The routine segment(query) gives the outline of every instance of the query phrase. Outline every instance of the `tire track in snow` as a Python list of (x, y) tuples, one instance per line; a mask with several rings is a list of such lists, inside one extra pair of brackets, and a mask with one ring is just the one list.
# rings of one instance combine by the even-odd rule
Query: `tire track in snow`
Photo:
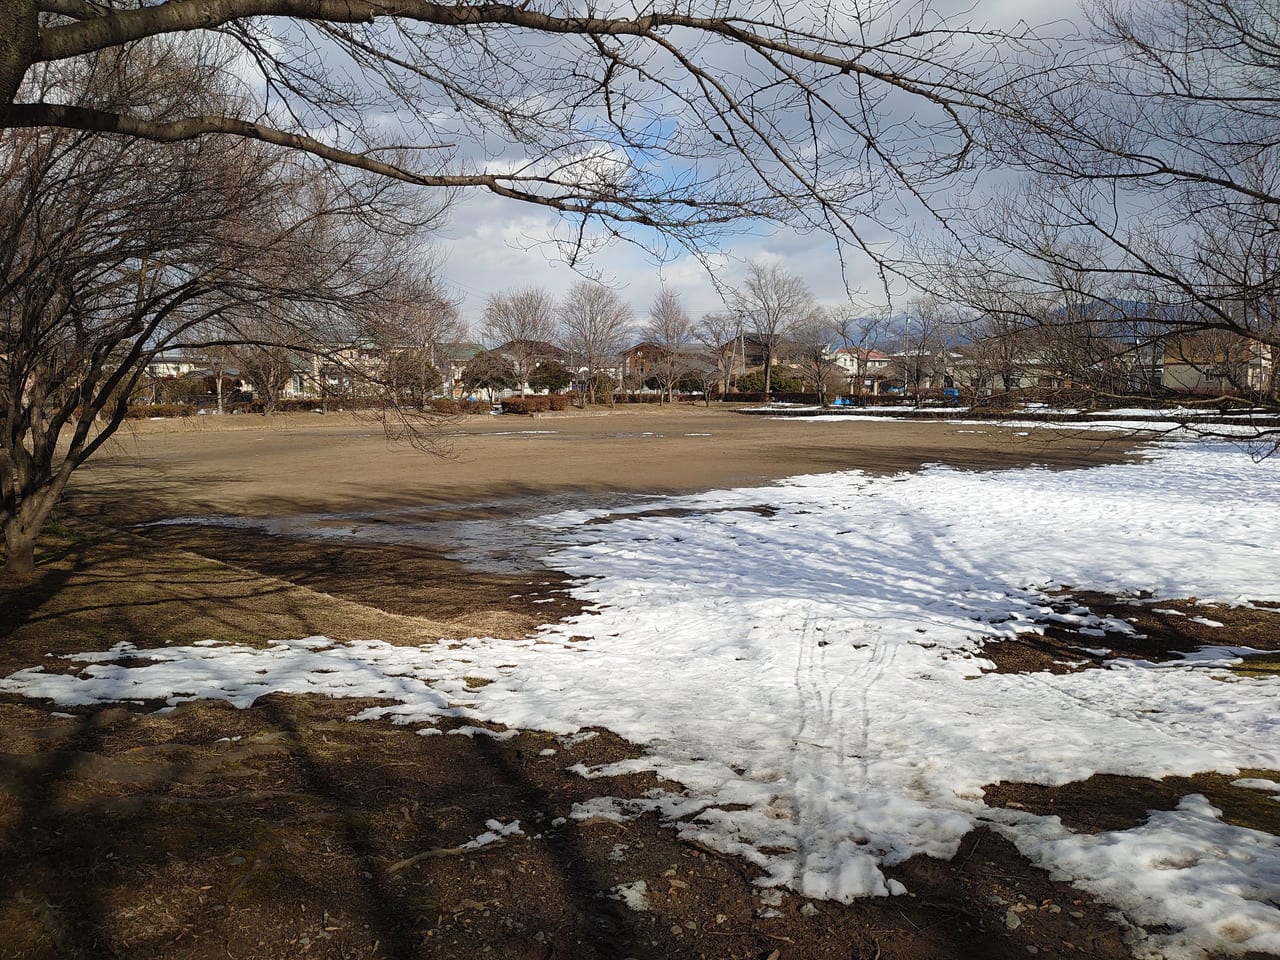
[[(851, 789), (865, 788), (868, 782), (872, 719), (871, 693), (896, 658), (896, 646), (881, 639), (879, 628), (859, 619), (808, 616), (800, 632), (795, 673), (799, 721), (792, 738), (790, 756), (792, 795), (791, 805), (796, 842), (797, 868), (802, 871), (809, 868), (812, 854), (830, 846), (829, 827), (842, 816), (833, 816), (832, 803), (843, 806), (842, 799)], [(834, 670), (828, 666), (828, 650), (834, 647), (849, 660), (849, 670)], [(858, 650), (870, 648), (863, 663), (849, 656), (849, 645)], [(811, 836), (824, 838), (820, 844), (810, 843)], [(866, 643), (853, 642), (856, 636), (862, 636)], [(857, 760), (856, 768), (850, 768), (849, 759)]]

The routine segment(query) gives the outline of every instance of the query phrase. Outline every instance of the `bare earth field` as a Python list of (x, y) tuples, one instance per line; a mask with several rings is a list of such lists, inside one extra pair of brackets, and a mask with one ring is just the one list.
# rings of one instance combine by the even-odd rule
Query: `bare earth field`
[[(0, 696), (0, 957), (329, 958), (894, 958), (1128, 957), (1128, 951), (1107, 907), (1028, 864), (1008, 842), (984, 830), (970, 834), (949, 863), (919, 855), (891, 871), (912, 893), (843, 905), (791, 896), (765, 900), (749, 864), (685, 841), (653, 819), (559, 822), (603, 787), (566, 769), (634, 756), (636, 748), (601, 730), (592, 738), (559, 738), (529, 730), (503, 742), (484, 736), (418, 736), (387, 723), (345, 721), (367, 702), (271, 695), (242, 710), (207, 700), (155, 715), (155, 704), (65, 710)], [(210, 639), (263, 643), (321, 633), (338, 640), (374, 637), (406, 645), (477, 635), (514, 638), (577, 609), (559, 577), (535, 565), (536, 551), (506, 521), (578, 503), (757, 484), (785, 476), (849, 469), (891, 474), (938, 461), (969, 470), (1039, 464), (1066, 469), (1120, 460), (1133, 441), (1090, 436), (1047, 443), (991, 428), (928, 423), (784, 423), (717, 410), (622, 409), (604, 416), (472, 417), (446, 426), (453, 457), (437, 460), (386, 441), (379, 424), (347, 415), (207, 418), (135, 424), (81, 474), (46, 544), (40, 579), (22, 589), (0, 588), (0, 674), (125, 640), (142, 647)], [(1276, 832), (1271, 809), (1225, 782), (1172, 783), (1116, 777), (1051, 790), (1015, 784), (992, 785), (987, 802), (1061, 813), (1084, 831), (1132, 822), (1194, 790), (1208, 794), (1239, 822)], [(1049, 670), (1057, 659), (1052, 636), (990, 653), (1001, 669)], [(495, 817), (524, 822), (527, 835), (476, 849), (461, 846)], [(635, 913), (608, 892), (636, 875), (646, 878), (651, 910)], [(638, 796), (657, 783), (650, 774), (610, 779), (613, 796)], [(258, 518), (254, 527), (145, 522), (210, 516)], [(1240, 622), (1256, 647), (1276, 640), (1275, 620)], [(1154, 621), (1143, 628), (1171, 651), (1196, 638), (1162, 633)]]

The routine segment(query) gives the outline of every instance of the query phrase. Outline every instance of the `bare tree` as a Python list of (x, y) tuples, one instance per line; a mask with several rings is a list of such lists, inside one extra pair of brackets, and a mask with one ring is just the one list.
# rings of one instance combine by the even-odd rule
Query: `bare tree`
[(611, 289), (599, 283), (584, 280), (574, 284), (559, 306), (560, 342), (582, 374), (585, 381), (583, 403), (595, 402), (595, 392), (598, 379), (617, 366), (619, 354), (625, 347), (633, 322), (632, 309)]
[(895, 365), (907, 391), (913, 396), (917, 405), (923, 403), (927, 389), (941, 388), (948, 378), (949, 350), (957, 325), (955, 316), (949, 307), (930, 297), (921, 297), (912, 302), (905, 313), (898, 320), (897, 334), (902, 348), (894, 356)]
[(418, 351), (426, 362), (438, 369), (444, 361), (447, 348), (466, 339), (469, 332), (461, 316), (458, 301), (443, 288), (440, 281), (440, 265), (432, 257), (403, 269), (394, 289), (387, 291), (385, 299), (392, 307), (387, 315), (374, 318), (368, 326), (368, 335), (389, 353), (410, 349)]
[(510, 357), (520, 384), (521, 395), (524, 395), (533, 371), (538, 363), (546, 359), (547, 347), (554, 338), (556, 327), (556, 304), (553, 296), (544, 289), (529, 287), (493, 294), (486, 301), (483, 318), (485, 339), (495, 348), (499, 348)]
[[(381, 363), (375, 369), (366, 364), (351, 372), (356, 378), (377, 381), (382, 398), (391, 406), (406, 404), (421, 411), (443, 383), (441, 368), (446, 362), (449, 348), (465, 339), (467, 332), (456, 300), (447, 294), (439, 282), (439, 266), (432, 257), (404, 269), (395, 286), (384, 294), (388, 312), (370, 319), (361, 335), (377, 350)], [(341, 360), (340, 352), (330, 360)]]
[(747, 275), (741, 287), (732, 293), (733, 308), (742, 315), (745, 328), (758, 338), (764, 353), (764, 396), (768, 400), (771, 388), (771, 374), (782, 341), (796, 325), (810, 318), (815, 309), (815, 302), (807, 285), (802, 279), (775, 263), (754, 261), (749, 264)]
[(649, 322), (642, 335), (660, 349), (657, 364), (657, 378), (662, 392), (668, 403), (673, 401), (675, 384), (689, 366), (686, 354), (692, 339), (692, 322), (677, 294), (663, 286), (649, 309)]
[(836, 352), (835, 344), (839, 335), (831, 324), (829, 316), (816, 308), (812, 313), (793, 328), (788, 359), (815, 388), (820, 406), (826, 406), (828, 401), (827, 391), (837, 372), (841, 369)]
[(729, 312), (710, 312), (705, 314), (695, 323), (693, 332), (696, 340), (701, 346), (705, 355), (712, 361), (717, 377), (715, 382), (722, 398), (729, 392), (731, 380), (736, 370), (738, 343), (742, 333), (740, 316)]
[[(1280, 300), (1280, 85), (1280, 19), (1268, 0), (1098, 0), (1087, 5), (1091, 29), (1084, 55), (1061, 58), (1013, 83), (1003, 108), (986, 116), (985, 137), (996, 160), (1025, 174), (1022, 182), (1003, 199), (978, 198), (952, 259), (970, 286), (1013, 292), (1017, 325), (1051, 329), (1057, 335), (1043, 344), (1074, 364), (1068, 375), (1079, 389), (1123, 396), (1152, 390), (1166, 344), (1194, 344), (1224, 333), (1236, 336), (1243, 351), (1261, 354), (1264, 361), (1280, 359), (1280, 331), (1275, 307)], [(928, 286), (945, 294), (947, 269), (936, 269)]]
[(881, 340), (889, 329), (890, 313), (887, 309), (868, 311), (852, 303), (831, 308), (828, 315), (828, 323), (840, 347), (851, 352), (853, 368), (851, 379), (856, 386), (856, 394), (860, 399), (864, 398), (872, 350), (881, 345)]
[[(210, 139), (171, 145), (71, 131), (33, 130), (6, 134), (0, 165), (0, 515), (7, 575), (24, 577), (33, 573), (35, 540), (74, 472), (116, 431), (152, 357), (168, 349), (200, 350), (255, 342), (282, 347), (334, 337), (367, 312), (380, 310), (381, 292), (410, 254), (412, 236), (427, 219), (383, 180), (368, 184), (331, 179), (292, 156), (252, 142)], [(70, 99), (78, 89), (91, 104), (149, 102), (151, 115), (162, 121), (176, 111), (225, 102), (229, 97), (203, 68), (208, 54), (189, 44), (157, 44), (112, 51), (43, 73), (48, 89)], [(265, 302), (285, 333), (265, 335), (256, 325)]]
[(273, 310), (269, 302), (244, 311), (247, 315), (237, 320), (236, 325), (244, 341), (223, 347), (225, 355), (237, 368), (240, 376), (252, 389), (256, 406), (265, 417), (275, 412), (285, 389), (295, 375), (309, 373), (317, 345), (305, 329)]
[[(680, 380), (680, 384), (687, 384), (688, 389), (693, 389), (701, 393), (706, 407), (710, 407), (712, 397), (723, 384), (722, 376), (714, 360), (710, 355), (703, 353), (691, 357), (688, 365)], [(680, 389), (686, 389), (683, 385)]]
[[(928, 187), (963, 170), (972, 144), (971, 114), (988, 105), (1023, 37), (974, 28), (932, 10), (925, 0), (847, 8), (763, 7), (755, 14), (694, 2), (643, 3), (614, 14), (557, 5), (307, 0), (170, 0), (100, 4), (77, 0), (0, 0), (0, 121), (11, 127), (53, 126), (171, 141), (217, 136), (257, 139), (426, 187), (481, 190), (565, 212), (571, 256), (625, 228), (637, 243), (670, 241), (697, 249), (736, 219), (764, 217), (837, 233), (856, 247), (864, 247), (862, 221), (892, 221), (899, 207), (884, 201), (902, 183), (928, 203)], [(153, 116), (140, 98), (112, 103), (73, 103), (20, 90), (22, 77), (43, 64), (65, 63), (152, 37), (194, 34), (227, 38), (243, 55), (218, 69), (229, 77), (253, 71), (254, 103)]]

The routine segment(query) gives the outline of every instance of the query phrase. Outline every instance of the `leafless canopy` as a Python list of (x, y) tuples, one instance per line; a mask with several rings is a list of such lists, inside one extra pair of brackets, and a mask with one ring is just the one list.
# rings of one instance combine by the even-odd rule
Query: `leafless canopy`
[(484, 336), (491, 347), (500, 349), (511, 359), (523, 394), (536, 365), (545, 358), (548, 344), (554, 339), (556, 327), (556, 305), (553, 295), (544, 289), (530, 287), (500, 292), (492, 295), (486, 301), (483, 314)]
[(828, 311), (815, 310), (793, 327), (791, 334), (791, 344), (787, 359), (813, 387), (818, 396), (819, 404), (825, 406), (828, 401), (828, 391), (835, 383), (840, 368), (835, 351), (840, 335), (831, 322), (832, 318)]
[(657, 378), (663, 394), (670, 403), (673, 396), (676, 383), (684, 372), (694, 365), (688, 351), (692, 338), (692, 322), (677, 293), (663, 286), (649, 309), (649, 321), (644, 329), (643, 336), (658, 348), (657, 369)]
[(693, 324), (693, 337), (714, 365), (718, 390), (721, 397), (728, 393), (734, 376), (738, 372), (740, 340), (742, 333), (742, 317), (735, 313), (726, 311), (717, 311), (704, 314)]
[[(0, 91), (10, 127), (58, 126), (175, 142), (217, 134), (268, 142), (409, 182), (445, 189), (474, 188), (567, 213), (569, 254), (621, 232), (655, 249), (670, 241), (694, 249), (744, 218), (766, 217), (829, 231), (862, 245), (865, 220), (894, 221), (902, 211), (892, 198), (899, 187), (928, 204), (936, 188), (970, 162), (973, 110), (987, 107), (1023, 37), (966, 26), (930, 9), (926, 0), (856, 6), (765, 5), (752, 12), (723, 0), (650, 1), (609, 15), (555, 3), (439, 3), (416, 0), (165, 0), (158, 2), (75, 0), (0, 0), (0, 53)], [(241, 57), (225, 69), (262, 94), (235, 111), (197, 109), (160, 118), (139, 103), (85, 104), (19, 91), (19, 79), (35, 65), (73, 60), (153, 36), (213, 32), (235, 43)]]
[[(9, 131), (0, 150), (0, 516), (9, 572), (31, 566), (31, 545), (74, 470), (95, 452), (118, 426), (152, 359), (168, 349), (211, 350), (254, 344), (278, 360), (350, 339), (364, 318), (384, 311), (384, 294), (414, 255), (416, 231), (431, 219), (393, 180), (320, 176), (304, 155), (285, 153), (251, 140), (203, 139), (169, 145), (71, 130)], [(216, 49), (158, 40), (127, 52), (115, 50), (41, 70), (32, 87), (103, 108), (142, 101), (158, 122), (192, 106), (214, 108), (235, 101), (218, 79)], [(279, 372), (263, 376), (276, 384)]]
[[(584, 280), (575, 284), (561, 302), (559, 309), (559, 334), (561, 345), (571, 357), (571, 364), (580, 371), (585, 382), (584, 400), (594, 401), (597, 381), (617, 365), (619, 353), (625, 348), (633, 323), (632, 310), (613, 289), (598, 283)], [(614, 390), (610, 387), (610, 398)]]
[(984, 139), (993, 159), (1026, 175), (1000, 198), (981, 197), (970, 212), (967, 228), (951, 236), (951, 256), (925, 256), (936, 268), (927, 282), (939, 291), (957, 278), (965, 301), (1040, 323), (1054, 300), (1059, 318), (1069, 314), (1072, 301), (1138, 304), (1160, 332), (1176, 335), (1217, 330), (1280, 348), (1280, 28), (1275, 5), (1267, 0), (1097, 0), (1091, 7), (1091, 43), (1078, 56), (1018, 80), (1002, 109), (985, 115)]
[(815, 318), (817, 306), (811, 291), (803, 279), (776, 263), (753, 261), (741, 286), (731, 295), (732, 307), (742, 316), (744, 329), (758, 338), (764, 353), (764, 394), (770, 393), (772, 368), (777, 359), (781, 342), (801, 324)]
[[(1272, 0), (1096, 0), (1088, 5), (1089, 33), (1069, 55), (1017, 79), (1000, 108), (984, 115), (983, 138), (988, 157), (1014, 174), (1001, 193), (977, 197), (964, 217), (953, 218), (947, 241), (923, 251), (920, 284), (970, 311), (980, 349), (970, 352), (976, 368), (985, 368), (984, 389), (1036, 382), (1104, 400), (1156, 395), (1173, 387), (1184, 401), (1194, 392), (1215, 405), (1235, 395), (1273, 408), (1280, 407), (1280, 44), (1280, 17)], [(1257, 438), (1276, 432), (1260, 422)]]

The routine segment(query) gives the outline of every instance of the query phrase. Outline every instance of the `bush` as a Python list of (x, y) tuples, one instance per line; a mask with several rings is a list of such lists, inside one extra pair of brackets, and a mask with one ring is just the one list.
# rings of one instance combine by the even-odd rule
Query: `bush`
[(615, 403), (660, 403), (664, 397), (660, 394), (615, 394), (614, 399)]
[(434, 412), (448, 415), (489, 413), (491, 409), (491, 404), (485, 401), (464, 399), (460, 400), (449, 398), (435, 398), (430, 401), (429, 409)]
[(151, 389), (158, 404), (173, 405), (191, 404), (209, 395), (208, 382), (211, 378), (187, 376), (183, 377), (159, 379), (153, 382)]
[(520, 414), (530, 414), (551, 411), (566, 411), (574, 397), (566, 394), (548, 394), (506, 398), (502, 402), (503, 413)]
[[(774, 368), (770, 380), (771, 393), (776, 397), (779, 393), (798, 393), (804, 390), (805, 384), (802, 378), (790, 374), (783, 368)], [(738, 378), (737, 385), (739, 391), (749, 393), (758, 393), (764, 390), (764, 376), (763, 369), (749, 372)]]
[(551, 410), (550, 396), (535, 395), (533, 396), (515, 397), (507, 398), (502, 401), (502, 413), (519, 414), (524, 415)]
[(158, 404), (135, 405), (130, 407), (126, 413), (126, 419), (143, 419), (177, 417), (187, 417), (196, 415), (198, 409), (194, 404), (176, 403), (162, 403)]
[(794, 403), (816, 405), (818, 402), (818, 394), (815, 392), (793, 391), (779, 391), (775, 390), (771, 395), (773, 401), (787, 403)]

